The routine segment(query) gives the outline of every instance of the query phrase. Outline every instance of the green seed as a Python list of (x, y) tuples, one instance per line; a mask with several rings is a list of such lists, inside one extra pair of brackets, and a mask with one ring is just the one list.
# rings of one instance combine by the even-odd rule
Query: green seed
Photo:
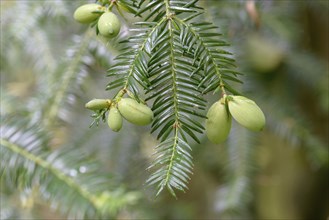
[(85, 106), (87, 109), (94, 110), (100, 110), (106, 108), (108, 108), (111, 104), (111, 100), (107, 99), (94, 99), (85, 104)]
[(207, 115), (206, 126), (205, 124), (206, 134), (207, 136), (210, 141), (217, 144), (222, 142), (226, 140), (229, 134), (231, 127), (231, 117), (227, 110), (227, 108), (220, 100), (212, 105), (208, 111)]
[(122, 128), (122, 124), (123, 122), (122, 117), (120, 113), (116, 107), (112, 107), (109, 112), (108, 118), (107, 121), (108, 125), (113, 131), (117, 132)]
[(118, 103), (118, 108), (122, 116), (128, 121), (134, 124), (139, 125), (147, 125), (151, 123), (153, 119), (153, 113), (151, 109), (145, 105), (137, 102), (136, 100), (129, 98), (122, 98)]
[(96, 4), (85, 4), (76, 9), (73, 16), (75, 20), (81, 23), (90, 23), (94, 21), (99, 17), (102, 12), (104, 12), (105, 8), (100, 5)]
[(107, 13), (102, 14), (98, 21), (98, 29), (100, 34), (105, 37), (112, 38), (118, 35), (120, 31), (121, 25), (120, 21), (116, 15), (114, 13), (110, 12), (105, 12)]
[(262, 111), (255, 102), (245, 97), (241, 96), (230, 96), (228, 103), (230, 113), (237, 122), (243, 126), (253, 131), (260, 131), (264, 128), (265, 124), (265, 117)]

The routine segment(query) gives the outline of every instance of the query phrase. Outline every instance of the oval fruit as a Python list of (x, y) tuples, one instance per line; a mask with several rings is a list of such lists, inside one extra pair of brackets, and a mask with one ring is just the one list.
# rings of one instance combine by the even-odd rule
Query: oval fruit
[(118, 103), (118, 108), (122, 116), (128, 121), (134, 124), (139, 125), (146, 125), (151, 123), (153, 119), (153, 113), (151, 109), (145, 105), (137, 102), (136, 100), (129, 98), (122, 98)]
[(105, 99), (94, 99), (85, 104), (85, 107), (91, 110), (100, 110), (106, 108), (108, 108), (111, 104), (111, 100)]
[(122, 117), (120, 113), (116, 107), (114, 107), (110, 109), (107, 122), (109, 127), (114, 131), (117, 132), (122, 128)]
[(222, 142), (227, 139), (228, 136), (231, 128), (231, 117), (227, 110), (226, 105), (220, 102), (222, 101), (218, 101), (213, 104), (208, 111), (207, 116), (206, 124), (205, 126), (206, 134), (209, 140), (212, 142), (217, 144)]
[(86, 4), (77, 8), (74, 13), (74, 16), (73, 16), (75, 20), (81, 23), (90, 23), (96, 20), (100, 15), (101, 14), (96, 12), (103, 12), (104, 10), (104, 9), (101, 5), (95, 4)]
[(110, 12), (105, 12), (107, 13), (102, 14), (98, 21), (98, 27), (99, 33), (105, 37), (112, 38), (118, 35), (120, 31), (121, 25), (120, 21), (116, 15), (114, 13)]
[(230, 96), (228, 103), (230, 113), (237, 122), (243, 126), (253, 131), (259, 131), (263, 129), (265, 125), (265, 117), (262, 111), (255, 102), (245, 97), (241, 96)]

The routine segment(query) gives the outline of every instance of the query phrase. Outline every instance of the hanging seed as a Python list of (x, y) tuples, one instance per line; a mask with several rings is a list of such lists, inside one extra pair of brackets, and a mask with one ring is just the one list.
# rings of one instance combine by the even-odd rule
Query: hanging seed
[(205, 128), (208, 139), (212, 142), (217, 144), (222, 142), (226, 140), (229, 134), (231, 127), (231, 117), (228, 111), (227, 110), (227, 106), (220, 101), (218, 101), (212, 105), (208, 111), (207, 116)]
[(139, 103), (135, 100), (130, 98), (122, 98), (118, 103), (118, 108), (122, 116), (128, 121), (134, 124), (139, 125), (146, 125), (151, 123), (153, 119), (153, 113), (151, 109), (147, 106), (143, 104)]
[(110, 12), (105, 12), (107, 13), (102, 14), (98, 21), (98, 29), (100, 34), (105, 37), (112, 38), (118, 35), (120, 31), (121, 25), (120, 21), (116, 15), (114, 13)]
[(238, 123), (247, 128), (253, 131), (260, 131), (264, 128), (265, 124), (265, 117), (262, 111), (255, 102), (245, 97), (241, 96), (230, 96), (228, 103), (229, 111), (233, 117)]
[(100, 16), (103, 11), (104, 13), (105, 8), (100, 5), (96, 4), (86, 4), (81, 6), (76, 9), (73, 16), (75, 20), (81, 23), (90, 23), (94, 21)]
[(107, 121), (108, 125), (113, 131), (117, 132), (122, 128), (122, 124), (123, 122), (122, 117), (120, 113), (116, 107), (112, 107), (109, 112), (108, 118)]

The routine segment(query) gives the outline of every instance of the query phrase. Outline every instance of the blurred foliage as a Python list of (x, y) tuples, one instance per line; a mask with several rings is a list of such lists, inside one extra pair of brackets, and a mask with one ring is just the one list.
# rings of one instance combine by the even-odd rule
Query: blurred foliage
[[(327, 1), (256, 1), (202, 1), (198, 4), (207, 10), (203, 18), (216, 24), (231, 44), (230, 50), (235, 54), (244, 84), (238, 85), (245, 95), (251, 97), (263, 108), (267, 118), (267, 126), (264, 132), (256, 134), (234, 125), (227, 143), (215, 146), (202, 137), (202, 144), (193, 146), (194, 174), (187, 193), (178, 193), (178, 200), (173, 199), (169, 194), (163, 194), (155, 199), (152, 189), (143, 185), (149, 174), (147, 170), (156, 141), (146, 128), (138, 128), (127, 123), (119, 134), (113, 133), (104, 124), (90, 130), (90, 112), (84, 109), (84, 103), (95, 97), (113, 97), (112, 93), (104, 91), (107, 81), (105, 74), (118, 50), (116, 40), (108, 42), (73, 20), (72, 15), (75, 8), (87, 1), (6, 1), (1, 1), (1, 140), (0, 164), (1, 186), (1, 219), (108, 218), (127, 219), (324, 219), (329, 215), (328, 180), (328, 114), (329, 110), (328, 39), (328, 12), (329, 6)], [(136, 18), (127, 16), (121, 37), (129, 35), (128, 28)], [(208, 96), (209, 104), (215, 98)]]

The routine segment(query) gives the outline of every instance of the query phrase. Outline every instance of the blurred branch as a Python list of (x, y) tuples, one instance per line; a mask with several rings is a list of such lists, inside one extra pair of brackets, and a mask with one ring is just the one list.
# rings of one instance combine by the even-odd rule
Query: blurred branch
[(59, 110), (61, 106), (63, 99), (65, 99), (67, 93), (70, 88), (70, 84), (75, 77), (76, 77), (79, 72), (77, 70), (81, 62), (81, 59), (88, 49), (88, 46), (91, 39), (94, 35), (92, 29), (88, 29), (84, 36), (84, 37), (79, 45), (79, 47), (76, 52), (73, 60), (69, 62), (69, 66), (68, 64), (67, 69), (63, 74), (63, 77), (60, 84), (59, 83), (60, 87), (56, 89), (52, 103), (50, 104), (48, 112), (45, 114), (43, 122), (45, 126), (49, 126), (53, 125), (54, 121), (58, 115)]
[(97, 208), (96, 204), (96, 200), (95, 196), (76, 183), (75, 181), (65, 174), (54, 167), (48, 162), (40, 157), (31, 153), (27, 151), (15, 144), (2, 138), (0, 140), (0, 145), (25, 158), (29, 160), (34, 162), (37, 165), (49, 171), (60, 180), (64, 182), (66, 184), (71, 188), (75, 190), (87, 200)]
[(227, 157), (226, 166), (224, 167), (226, 176), (225, 184), (220, 187), (216, 195), (215, 208), (220, 214), (221, 217), (225, 219), (230, 219), (239, 217), (252, 218), (249, 207), (253, 200), (252, 187), (253, 176), (255, 167), (255, 154), (254, 150), (255, 146), (255, 137), (251, 132), (240, 126), (234, 126), (238, 124), (232, 124), (234, 125), (229, 138), (226, 151)]

